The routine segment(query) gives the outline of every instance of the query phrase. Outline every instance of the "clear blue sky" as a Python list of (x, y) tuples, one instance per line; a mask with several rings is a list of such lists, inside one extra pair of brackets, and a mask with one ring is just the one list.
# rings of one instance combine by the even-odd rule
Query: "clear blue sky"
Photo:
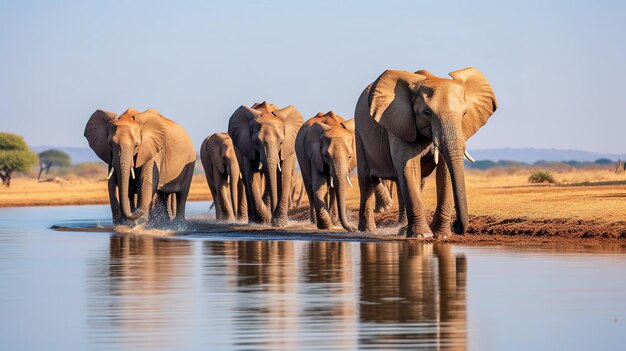
[(356, 100), (363, 88), (387, 68), (409, 70), (425, 69), (439, 75), (470, 66), (478, 67), (494, 86), (500, 107), (487, 126), (470, 141), (469, 148), (522, 147), (572, 148), (603, 152), (626, 152), (626, 114), (623, 110), (626, 93), (626, 7), (624, 1), (506, 1), (430, 1), (271, 1), (237, 2), (178, 1), (167, 3), (152, 1), (0, 1), (0, 130), (24, 135), (30, 145), (87, 146), (82, 134), (87, 117), (98, 108), (120, 113), (130, 106), (140, 109), (152, 107), (182, 124), (190, 133), (198, 149), (204, 136), (227, 129), (227, 120), (238, 105), (267, 100), (281, 106), (293, 103), (307, 119), (319, 111), (333, 110), (347, 118), (352, 116)]

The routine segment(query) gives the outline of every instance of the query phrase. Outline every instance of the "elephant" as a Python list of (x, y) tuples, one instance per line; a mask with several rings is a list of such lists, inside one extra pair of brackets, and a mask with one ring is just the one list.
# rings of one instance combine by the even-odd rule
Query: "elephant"
[[(480, 129), (497, 109), (497, 102), (492, 88), (485, 76), (476, 68), (467, 68), (449, 73), (452, 79), (440, 78), (424, 70), (413, 73), (388, 69), (361, 93), (355, 111), (358, 175), (360, 190), (359, 231), (372, 231), (375, 227), (373, 214), (374, 200), (372, 194), (375, 185), (379, 184), (381, 179), (396, 180), (407, 217), (407, 225), (400, 229), (400, 233), (410, 237), (426, 238), (433, 236), (445, 238), (451, 233), (450, 226), (453, 204), (456, 212), (456, 218), (452, 226), (455, 233), (462, 234), (466, 232), (469, 223), (464, 176), (464, 157), (473, 161), (466, 149), (466, 141)], [(426, 221), (421, 199), (421, 184), (423, 179), (432, 173), (436, 168), (437, 207), (430, 226)], [(440, 153), (444, 162), (439, 162)]]
[(215, 206), (216, 216), (216, 221), (247, 221), (247, 207), (242, 176), (240, 170), (236, 150), (230, 137), (227, 133), (215, 133), (206, 138), (202, 144), (200, 151), (200, 157)]
[[(291, 183), (295, 162), (295, 140), (297, 132), (304, 121), (301, 114), (295, 107), (290, 105), (281, 109), (265, 101), (261, 103), (256, 103), (251, 107), (241, 105), (230, 118), (228, 132), (232, 139), (235, 146), (239, 151), (239, 161), (243, 176), (246, 192), (249, 221), (263, 224), (267, 224), (271, 222), (272, 226), (281, 227), (287, 225), (289, 200), (291, 192)], [(263, 179), (265, 177), (265, 191), (263, 192)], [(264, 200), (269, 198), (269, 204)]]
[[(84, 135), (97, 156), (109, 165), (108, 184), (109, 197), (114, 224), (143, 225), (149, 222), (157, 224), (170, 218), (166, 217), (168, 208), (175, 209), (174, 221), (180, 223), (185, 221), (185, 206), (193, 174), (196, 156), (191, 138), (180, 125), (162, 116), (158, 111), (151, 109), (141, 112), (131, 108), (118, 117), (114, 113), (101, 110), (97, 110), (92, 114), (85, 127)], [(175, 196), (175, 205), (167, 202)], [(155, 195), (155, 207), (150, 207)]]
[[(356, 166), (354, 135), (354, 119), (348, 121), (331, 111), (325, 114), (320, 113), (305, 122), (298, 132), (296, 139), (296, 153), (302, 174), (303, 181), (309, 198), (310, 215), (319, 229), (329, 229), (333, 223), (332, 212), (336, 202), (337, 213), (342, 226), (347, 231), (351, 232), (357, 229), (348, 222), (346, 211), (346, 189), (348, 185), (352, 187), (349, 174)], [(325, 201), (326, 194), (330, 195), (331, 201)]]
[(290, 199), (290, 203), (289, 208), (292, 209), (297, 209), (300, 205), (302, 201), (305, 191), (303, 182), (301, 172), (294, 170), (292, 178), (292, 187)]

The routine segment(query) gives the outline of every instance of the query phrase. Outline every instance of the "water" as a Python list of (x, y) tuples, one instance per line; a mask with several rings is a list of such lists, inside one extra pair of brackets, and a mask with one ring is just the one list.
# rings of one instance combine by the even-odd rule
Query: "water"
[[(196, 350), (417, 349), (488, 350), (623, 349), (626, 338), (626, 256), (622, 247), (608, 247), (596, 253), (577, 247), (549, 247), (529, 249), (498, 247), (466, 247), (441, 244), (310, 241), (235, 240), (231, 237), (172, 237), (117, 235), (104, 232), (61, 232), (48, 229), (53, 223), (79, 227), (110, 223), (107, 205), (74, 207), (0, 208), (0, 350), (78, 350), (97, 349), (162, 350), (185, 349)], [(206, 203), (190, 203), (190, 213), (199, 215), (210, 206)]]

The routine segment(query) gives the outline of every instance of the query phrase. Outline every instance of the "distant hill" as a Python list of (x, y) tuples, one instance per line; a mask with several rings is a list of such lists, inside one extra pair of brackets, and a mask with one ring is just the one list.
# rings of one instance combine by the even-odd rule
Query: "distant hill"
[(50, 149), (56, 149), (64, 152), (68, 154), (71, 158), (72, 164), (76, 164), (86, 162), (102, 162), (91, 149), (86, 147), (74, 147), (52, 146), (47, 146), (43, 145), (41, 146), (31, 146), (31, 149), (37, 153)]
[[(555, 161), (557, 162), (564, 161), (593, 162), (599, 159), (609, 159), (615, 161), (619, 159), (626, 160), (626, 154), (620, 154), (600, 153), (578, 150), (548, 149), (526, 148), (500, 148), (498, 149), (470, 149), (469, 151), (476, 160), (490, 160), (495, 162), (504, 160), (520, 162), (532, 164), (538, 161)], [(36, 153), (49, 149), (58, 149), (69, 154), (73, 164), (85, 162), (98, 162), (100, 160), (90, 148), (84, 147), (32, 146), (31, 147)]]
[(491, 160), (493, 161), (508, 160), (527, 163), (531, 164), (541, 160), (546, 161), (568, 161), (591, 162), (601, 159), (609, 159), (615, 161), (619, 159), (626, 160), (626, 154), (622, 154), (600, 153), (578, 150), (549, 149), (527, 148), (501, 148), (499, 149), (469, 149), (471, 155), (477, 160)]

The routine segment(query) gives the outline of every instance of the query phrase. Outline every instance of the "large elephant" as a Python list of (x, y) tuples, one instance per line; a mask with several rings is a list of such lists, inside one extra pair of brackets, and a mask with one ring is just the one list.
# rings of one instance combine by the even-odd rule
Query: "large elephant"
[[(141, 112), (133, 109), (129, 109), (117, 118), (115, 113), (98, 110), (93, 113), (86, 125), (84, 135), (97, 156), (108, 164), (110, 169), (108, 184), (109, 196), (114, 224), (146, 224), (149, 219), (153, 222), (166, 219), (168, 206), (176, 209), (174, 215), (176, 223), (184, 221), (186, 202), (192, 178), (196, 156), (191, 138), (180, 125), (164, 117), (155, 110), (151, 109)], [(156, 210), (151, 214), (151, 203), (156, 193)], [(175, 195), (175, 206), (168, 204), (170, 195)]]
[[(409, 237), (429, 237), (433, 235), (447, 237), (450, 232), (450, 221), (454, 206), (456, 210), (456, 219), (453, 226), (454, 232), (460, 234), (465, 233), (468, 225), (468, 215), (464, 176), (464, 156), (471, 160), (466, 148), (466, 141), (482, 127), (496, 110), (497, 106), (495, 95), (487, 79), (476, 68), (468, 68), (450, 73), (451, 79), (440, 78), (424, 70), (413, 73), (388, 69), (371, 85), (367, 87), (358, 100), (355, 113), (358, 169), (360, 191), (359, 230), (369, 231), (375, 228), (373, 213), (374, 201), (372, 194), (375, 185), (382, 179), (396, 179), (407, 216), (407, 226), (400, 230)], [(429, 225), (426, 220), (421, 199), (421, 180), (437, 168), (437, 206), (433, 220)], [(438, 162), (440, 153), (445, 162)]]
[(216, 217), (217, 221), (247, 221), (247, 206), (243, 181), (238, 162), (235, 148), (231, 138), (227, 133), (215, 133), (205, 139), (200, 150), (200, 156), (207, 180), (213, 199), (215, 205)]
[[(240, 166), (245, 184), (248, 207), (248, 220), (258, 223), (267, 224), (271, 221), (272, 225), (279, 227), (287, 224), (289, 200), (291, 189), (291, 180), (295, 164), (295, 140), (297, 132), (303, 122), (302, 114), (292, 105), (279, 109), (274, 105), (263, 101), (263, 103), (255, 103), (252, 107), (242, 106), (238, 108), (230, 118), (228, 132), (240, 154)], [(269, 206), (265, 203), (262, 182), (265, 177), (265, 191), (269, 196)]]
[[(326, 114), (319, 113), (305, 122), (298, 132), (296, 140), (296, 153), (302, 174), (303, 180), (309, 199), (311, 217), (320, 229), (329, 229), (333, 223), (332, 212), (336, 203), (339, 220), (346, 231), (353, 231), (357, 229), (349, 223), (346, 214), (346, 189), (348, 185), (352, 186), (348, 175), (356, 166), (356, 161), (354, 137), (354, 119), (348, 121), (331, 111)], [(327, 194), (331, 197), (330, 201), (326, 201)]]

